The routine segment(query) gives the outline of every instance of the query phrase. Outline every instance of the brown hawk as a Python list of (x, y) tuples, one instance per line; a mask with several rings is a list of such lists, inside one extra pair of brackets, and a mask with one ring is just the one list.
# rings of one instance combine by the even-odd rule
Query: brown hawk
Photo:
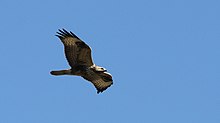
[(91, 53), (91, 48), (84, 42), (74, 34), (70, 31), (71, 32), (67, 32), (65, 29), (61, 30), (59, 28), (59, 31), (56, 36), (61, 40), (64, 45), (64, 49), (66, 58), (71, 68), (66, 70), (53, 71), (49, 72), (53, 75), (73, 75), (80, 76), (89, 81), (94, 85), (97, 90), (97, 93), (103, 92), (105, 90), (113, 84), (113, 82), (111, 74), (107, 72), (107, 71), (105, 68), (95, 65), (92, 60)]

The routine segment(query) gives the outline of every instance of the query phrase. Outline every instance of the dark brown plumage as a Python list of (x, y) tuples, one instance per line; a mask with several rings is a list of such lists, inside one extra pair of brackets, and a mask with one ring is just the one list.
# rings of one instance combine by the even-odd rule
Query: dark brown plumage
[(53, 75), (73, 75), (80, 76), (89, 81), (94, 85), (97, 90), (97, 93), (103, 92), (105, 90), (113, 84), (113, 82), (111, 74), (107, 72), (107, 70), (102, 67), (98, 66), (96, 66), (93, 62), (91, 55), (91, 48), (84, 42), (74, 34), (70, 31), (71, 32), (67, 32), (64, 28), (63, 30), (59, 30), (59, 31), (56, 36), (61, 40), (64, 46), (65, 55), (68, 62), (71, 68), (66, 70), (53, 71), (49, 72)]

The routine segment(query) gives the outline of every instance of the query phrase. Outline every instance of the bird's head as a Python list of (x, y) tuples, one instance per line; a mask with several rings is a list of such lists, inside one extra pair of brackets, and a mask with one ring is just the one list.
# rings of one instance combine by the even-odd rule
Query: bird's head
[(107, 70), (105, 68), (98, 66), (92, 66), (91, 68), (97, 72), (106, 72)]
[(97, 72), (98, 71), (105, 72), (107, 71), (105, 68), (101, 67), (96, 67)]

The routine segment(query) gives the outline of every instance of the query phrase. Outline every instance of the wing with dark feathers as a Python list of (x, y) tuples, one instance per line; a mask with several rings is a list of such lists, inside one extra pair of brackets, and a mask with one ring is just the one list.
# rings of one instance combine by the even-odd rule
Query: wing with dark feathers
[(99, 72), (87, 71), (87, 74), (84, 76), (82, 76), (83, 78), (89, 81), (94, 85), (97, 90), (97, 93), (103, 92), (105, 90), (113, 84), (113, 82), (111, 74), (106, 72)]
[(59, 28), (59, 31), (56, 36), (61, 40), (64, 45), (65, 55), (68, 62), (71, 67), (73, 68), (79, 65), (92, 66), (93, 64), (92, 58), (91, 55), (91, 50), (89, 46), (86, 43), (81, 40), (74, 34), (70, 31), (71, 32), (67, 32), (65, 29), (61, 30)]

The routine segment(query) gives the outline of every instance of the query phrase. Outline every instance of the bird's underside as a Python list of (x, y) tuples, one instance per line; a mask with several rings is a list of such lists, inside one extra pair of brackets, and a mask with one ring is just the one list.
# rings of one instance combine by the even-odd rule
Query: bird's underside
[(71, 67), (70, 69), (65, 70), (51, 71), (50, 73), (57, 76), (60, 75), (73, 75), (80, 76), (89, 81), (94, 85), (97, 90), (97, 93), (103, 92), (105, 90), (113, 84), (113, 82), (111, 74), (107, 72), (107, 70), (102, 67), (98, 66), (95, 65), (92, 60), (91, 53), (91, 49), (86, 43), (79, 39), (76, 35), (71, 32), (67, 32), (64, 28), (63, 30), (59, 30), (59, 31), (56, 36), (61, 40), (64, 45), (64, 49), (66, 58), (68, 62)]

